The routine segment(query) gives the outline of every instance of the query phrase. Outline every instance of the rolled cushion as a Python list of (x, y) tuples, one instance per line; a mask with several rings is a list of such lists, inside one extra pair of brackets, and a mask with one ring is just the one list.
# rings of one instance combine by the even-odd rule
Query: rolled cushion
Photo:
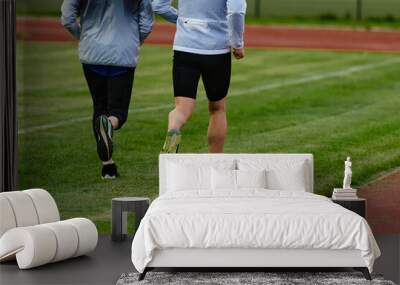
[(7, 192), (0, 193), (0, 237), (8, 230), (15, 227), (33, 226), (34, 225), (59, 221), (60, 217), (57, 206), (53, 198), (46, 190), (40, 189), (29, 189), (31, 190)]
[(3, 235), (0, 240), (0, 261), (12, 259), (15, 256), (20, 269), (26, 269), (42, 265), (51, 262), (56, 253), (57, 245), (57, 240), (52, 230), (41, 225), (15, 228), (10, 230)]
[(74, 256), (78, 248), (78, 244), (79, 240), (78, 234), (74, 227), (70, 224), (65, 222), (55, 222), (53, 223), (44, 224), (43, 226), (48, 228), (52, 230), (56, 237), (57, 246), (55, 255), (51, 262), (55, 262), (67, 259)]
[(6, 232), (0, 239), (0, 261), (12, 259), (15, 256), (20, 269), (26, 269), (35, 267), (49, 263), (67, 259), (85, 254), (95, 249), (98, 241), (98, 235), (96, 227), (90, 220), (82, 218), (76, 218), (63, 221), (27, 227), (21, 227), (12, 229)]
[(88, 219), (82, 218), (75, 218), (67, 220), (63, 221), (63, 222), (71, 224), (75, 229), (77, 231), (79, 240), (78, 245), (77, 251), (75, 253), (74, 257), (82, 255), (92, 251), (96, 248), (98, 240), (98, 234), (97, 229), (94, 223)]
[(36, 209), (39, 221), (39, 224), (49, 223), (59, 221), (60, 217), (58, 209), (55, 201), (51, 195), (46, 190), (40, 189), (32, 189), (26, 190), (21, 192), (28, 194), (32, 200)]
[(21, 191), (14, 191), (10, 192), (4, 192), (0, 194), (7, 199), (12, 209), (14, 214), (17, 227), (24, 227), (28, 226), (37, 225), (39, 221), (35, 206), (34, 205), (32, 200), (29, 195)]
[(16, 222), (13, 210), (8, 199), (1, 195), (0, 196), (0, 237), (6, 232), (11, 229), (17, 227)]

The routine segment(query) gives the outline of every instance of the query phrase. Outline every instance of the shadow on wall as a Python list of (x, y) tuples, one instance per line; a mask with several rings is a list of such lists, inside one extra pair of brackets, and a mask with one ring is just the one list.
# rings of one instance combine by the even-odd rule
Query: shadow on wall
[(388, 174), (361, 188), (360, 193), (359, 191), (360, 196), (367, 199), (367, 220), (371, 227), (374, 234), (383, 234), (387, 235), (392, 234), (400, 234), (400, 169), (397, 170)]

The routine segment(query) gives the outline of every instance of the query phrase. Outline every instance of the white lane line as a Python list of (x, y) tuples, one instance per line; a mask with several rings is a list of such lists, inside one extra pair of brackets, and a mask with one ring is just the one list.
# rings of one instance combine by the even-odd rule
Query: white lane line
[(252, 94), (257, 93), (261, 91), (264, 91), (276, 89), (283, 87), (294, 85), (302, 84), (326, 79), (347, 76), (356, 73), (372, 69), (394, 64), (396, 63), (400, 63), (400, 60), (389, 60), (383, 61), (379, 63), (360, 65), (351, 67), (343, 70), (328, 72), (301, 78), (297, 79), (284, 81), (276, 83), (263, 85), (247, 89), (239, 90), (230, 94), (230, 96), (241, 96), (247, 94)]
[[(71, 87), (71, 86), (75, 86), (74, 87), (73, 91), (78, 92), (83, 91), (87, 91), (88, 89), (85, 81), (79, 80), (63, 80), (63, 82), (61, 83), (57, 83), (57, 85), (49, 86), (44, 86), (46, 87), (35, 85), (29, 85), (21, 86), (23, 87), (17, 89), (17, 94), (21, 94), (29, 92), (33, 92), (42, 91), (42, 92), (51, 91), (55, 89), (67, 89)], [(164, 68), (160, 69), (160, 68), (156, 70), (158, 71), (156, 72), (143, 70), (145, 71), (140, 72), (140, 77), (155, 77), (159, 74), (165, 73), (165, 72), (170, 70), (170, 68)]]
[[(59, 82), (55, 85), (44, 86), (42, 85), (33, 85), (25, 84), (21, 87), (17, 89), (17, 94), (20, 94), (30, 92), (35, 92), (39, 91), (44, 92), (48, 91), (64, 89), (68, 89), (72, 86), (74, 86), (73, 92), (80, 92), (88, 90), (86, 82), (78, 79), (73, 79), (71, 80), (65, 80), (61, 83)], [(162, 69), (158, 68), (157, 71), (151, 70), (147, 68), (143, 68), (138, 72), (138, 76), (143, 77), (153, 77), (172, 69), (169, 67), (163, 67)], [(246, 82), (250, 79), (254, 77), (253, 73), (243, 74), (238, 73), (233, 75), (231, 79), (232, 83), (234, 81), (237, 83), (242, 82)], [(361, 59), (363, 58), (359, 55), (348, 58), (334, 61), (335, 64), (342, 63), (347, 63), (351, 60), (356, 59)], [(322, 65), (327, 65), (334, 60), (329, 60), (321, 64), (321, 62), (312, 63), (307, 67), (318, 67)], [(160, 91), (152, 89), (140, 94), (159, 94)], [(296, 63), (290, 66), (296, 69), (296, 66), (302, 65), (302, 63)], [(254, 75), (261, 75), (262, 71), (257, 71)], [(162, 91), (166, 89), (163, 87)], [(247, 60), (246, 64), (249, 62)]]
[[(264, 91), (278, 89), (284, 87), (318, 81), (326, 79), (347, 76), (355, 73), (399, 63), (400, 63), (400, 60), (391, 59), (377, 63), (360, 65), (337, 71), (323, 73), (316, 75), (309, 76), (297, 79), (288, 80), (276, 83), (260, 85), (252, 88), (239, 90), (230, 92), (229, 96), (232, 97), (255, 94)], [(92, 116), (87, 116), (76, 118), (63, 120), (59, 122), (30, 127), (26, 129), (22, 129), (18, 131), (18, 134), (24, 134), (56, 128), (62, 126), (73, 124), (90, 120)], [(139, 113), (144, 113), (172, 108), (174, 104), (161, 104), (163, 105), (141, 108), (132, 109), (128, 112)], [(203, 101), (207, 98), (200, 98), (199, 101)]]
[[(22, 129), (18, 131), (18, 134), (25, 134), (43, 130), (46, 130), (56, 128), (62, 126), (88, 121), (92, 119), (92, 116), (87, 116), (83, 117), (75, 118), (59, 121), (61, 122), (47, 124), (31, 127), (27, 129)], [(161, 110), (171, 108), (173, 107), (173, 104), (161, 104), (161, 105), (149, 107), (135, 109), (131, 109), (130, 108), (129, 113), (135, 112), (133, 113), (143, 113)]]
[(59, 50), (46, 52), (45, 54), (42, 54), (34, 50), (25, 50), (23, 47), (20, 51), (16, 51), (18, 52), (17, 61), (24, 61), (28, 59), (30, 60), (33, 59), (38, 59), (42, 61), (44, 61), (52, 57), (58, 57), (73, 56), (77, 56), (78, 52), (78, 49), (70, 50)]

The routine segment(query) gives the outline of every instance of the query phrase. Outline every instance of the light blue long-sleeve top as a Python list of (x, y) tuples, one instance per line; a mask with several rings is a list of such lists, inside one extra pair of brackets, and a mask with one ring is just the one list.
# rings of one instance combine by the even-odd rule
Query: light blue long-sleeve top
[(75, 38), (80, 40), (79, 45), (79, 55), (81, 63), (90, 64), (116, 66), (135, 67), (138, 61), (140, 45), (151, 32), (153, 23), (153, 14), (151, 4), (151, 0), (64, 0), (61, 9), (62, 14), (61, 21), (64, 26)]
[(177, 25), (174, 42), (174, 50), (189, 52), (199, 54), (220, 54), (230, 52), (230, 48), (240, 48), (244, 46), (243, 38), (244, 28), (244, 21), (246, 10), (246, 0), (178, 0), (178, 10), (171, 6), (172, 0), (153, 0), (152, 4), (154, 12), (169, 21)]

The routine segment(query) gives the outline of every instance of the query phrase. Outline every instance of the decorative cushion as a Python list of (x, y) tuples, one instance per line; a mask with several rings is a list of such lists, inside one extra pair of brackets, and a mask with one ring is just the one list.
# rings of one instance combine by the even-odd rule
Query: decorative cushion
[(200, 160), (198, 155), (193, 155), (187, 154), (184, 158), (177, 156), (170, 156), (165, 162), (165, 183), (163, 186), (167, 192), (172, 191), (199, 190), (211, 190), (211, 167), (218, 169), (236, 169), (236, 160), (228, 159), (211, 159), (207, 156), (200, 155)]
[(236, 170), (224, 169), (218, 169), (212, 168), (211, 173), (211, 189), (215, 191), (216, 190), (230, 190), (228, 191), (236, 190), (237, 188), (236, 174)]
[(45, 224), (42, 226), (49, 228), (55, 236), (58, 246), (55, 255), (51, 261), (51, 262), (55, 262), (70, 258), (74, 256), (77, 251), (79, 242), (79, 238), (78, 233), (72, 225), (65, 221), (57, 222)]
[(236, 171), (237, 179), (236, 177), (237, 183), (237, 187), (238, 189), (247, 188), (256, 188), (258, 189), (267, 188), (267, 172), (264, 168), (263, 170), (253, 170), (249, 171), (243, 170), (238, 170)]
[(211, 185), (212, 190), (216, 191), (221, 190), (227, 190), (231, 191), (243, 189), (263, 189), (267, 188), (267, 183), (266, 170), (249, 170), (251, 171), (240, 170), (218, 169), (212, 168), (211, 175)]
[(17, 227), (16, 222), (13, 210), (10, 203), (7, 198), (3, 197), (5, 196), (0, 195), (0, 237), (6, 232), (11, 229)]
[(57, 240), (52, 230), (42, 225), (35, 225), (37, 226), (22, 227), (18, 227), (10, 230), (3, 235), (0, 240), (0, 261), (13, 259), (16, 257), (17, 262), (20, 269), (26, 269), (42, 265), (51, 262), (55, 255), (57, 250)]
[(46, 190), (40, 189), (29, 189), (31, 190), (6, 192), (0, 193), (0, 210), (2, 218), (0, 222), (0, 237), (8, 230), (15, 227), (31, 226), (46, 223), (58, 221), (60, 220), (59, 212), (56, 204), (53, 198)]
[(307, 188), (307, 182), (305, 178), (305, 166), (303, 162), (298, 164), (292, 166), (294, 167), (289, 168), (284, 172), (276, 169), (268, 170), (267, 174), (268, 188), (273, 189), (280, 190), (301, 191), (305, 192)]
[(75, 229), (78, 233), (79, 239), (78, 247), (73, 257), (80, 256), (92, 251), (96, 248), (98, 240), (98, 233), (95, 224), (91, 221), (87, 219), (83, 218), (75, 218), (67, 220), (63, 221), (63, 222), (71, 224)]
[(168, 181), (168, 191), (181, 191), (199, 189), (210, 189), (211, 185), (210, 174), (210, 168), (194, 165), (182, 165), (170, 162), (168, 168), (169, 173), (167, 183)]
[(11, 192), (4, 192), (0, 194), (7, 199), (12, 209), (14, 214), (17, 227), (20, 227), (36, 225), (39, 223), (38, 216), (34, 205), (32, 200), (29, 195), (21, 191), (15, 191)]
[(245, 170), (249, 171), (253, 170), (267, 170), (267, 189), (279, 190), (300, 191), (306, 191), (308, 182), (306, 178), (307, 177), (306, 172), (307, 170), (305, 161), (282, 160), (278, 160), (274, 161), (272, 160), (268, 161), (247, 159), (240, 159), (238, 162), (238, 170)]
[(39, 221), (39, 224), (49, 223), (59, 221), (60, 219), (58, 208), (55, 201), (51, 195), (46, 191), (42, 189), (32, 189), (26, 190), (21, 192), (28, 194), (32, 200), (34, 204)]

